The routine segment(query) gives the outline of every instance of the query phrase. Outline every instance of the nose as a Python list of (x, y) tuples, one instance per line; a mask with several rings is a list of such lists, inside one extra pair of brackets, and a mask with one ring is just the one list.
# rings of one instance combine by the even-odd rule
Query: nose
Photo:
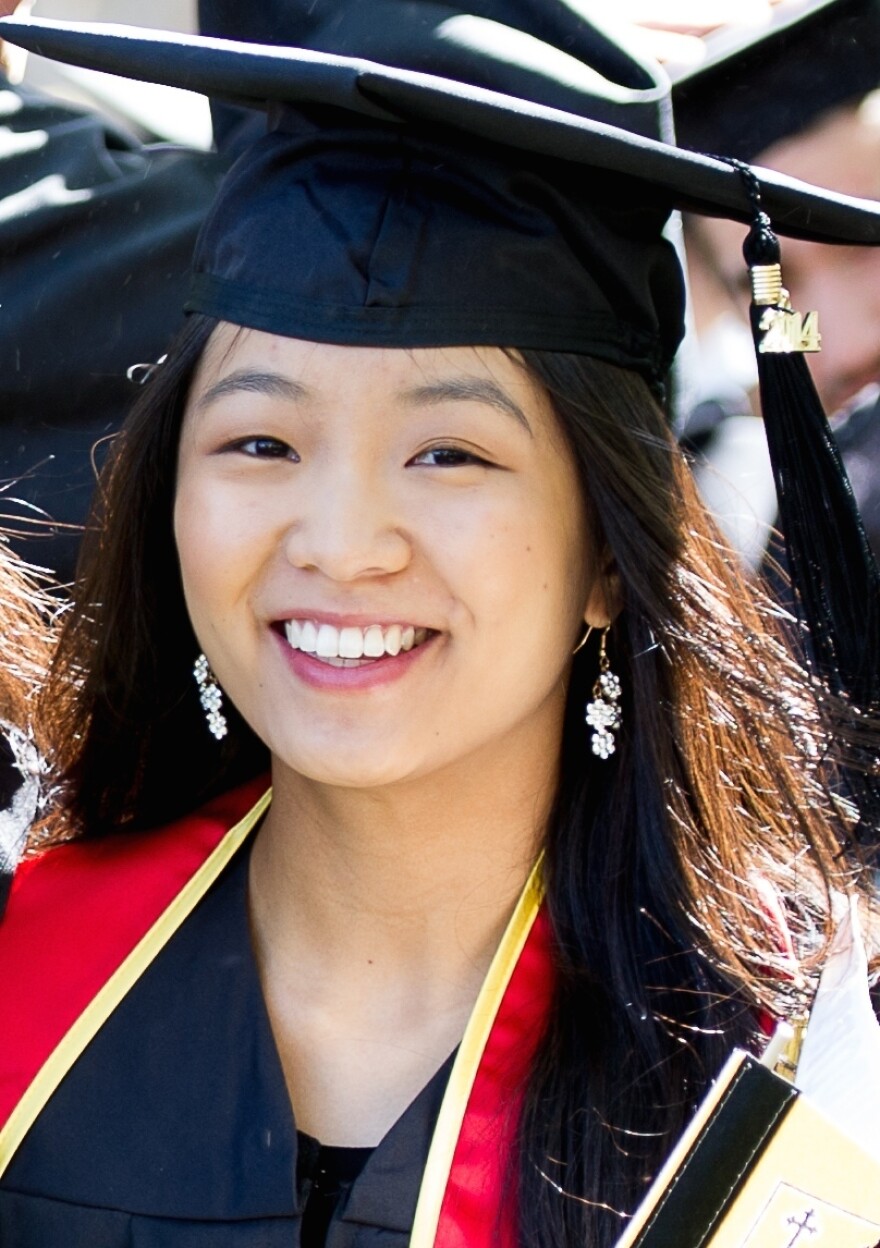
[(412, 557), (412, 547), (394, 503), (391, 490), (377, 475), (368, 473), (354, 463), (344, 468), (335, 465), (332, 471), (315, 471), (303, 489), (297, 491), (297, 507), (286, 534), (285, 551), (287, 560), (298, 569), (318, 571), (333, 580), (342, 582), (392, 575), (407, 567)]

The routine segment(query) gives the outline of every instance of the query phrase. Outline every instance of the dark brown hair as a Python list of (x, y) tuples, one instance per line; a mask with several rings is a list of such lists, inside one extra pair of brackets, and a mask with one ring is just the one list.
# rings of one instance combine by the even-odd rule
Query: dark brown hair
[(851, 834), (837, 794), (828, 723), (840, 726), (846, 714), (811, 683), (785, 643), (793, 624), (748, 580), (697, 496), (693, 479), (659, 409), (635, 375), (582, 357), (522, 352), (526, 368), (548, 389), (570, 444), (596, 528), (612, 554), (623, 591), (623, 608), (611, 631), (612, 663), (624, 682), (624, 728), (613, 758), (587, 766), (582, 707), (597, 668), (595, 652), (584, 651), (575, 661), (560, 787), (546, 845), (548, 903), (557, 939), (560, 967), (554, 1013), (531, 1082), (522, 1133), (520, 1189), (523, 1245), (612, 1245), (731, 1047), (759, 1045), (761, 1015), (790, 1013), (801, 990), (783, 953), (783, 932), (771, 912), (773, 892), (785, 904), (785, 921), (807, 972), (822, 950), (829, 884), (845, 884), (840, 855)]
[[(607, 761), (592, 757), (582, 711), (598, 666), (592, 642), (576, 657), (567, 706), (559, 789), (546, 837), (548, 907), (558, 946), (559, 977), (551, 1020), (529, 1086), (521, 1137), (519, 1187), (523, 1246), (610, 1246), (732, 1044), (756, 1045), (760, 1011), (786, 1012), (799, 991), (766, 897), (768, 885), (785, 901), (788, 926), (808, 969), (824, 935), (829, 881), (846, 882), (836, 860), (846, 837), (821, 700), (786, 646), (774, 607), (748, 584), (707, 516), (660, 409), (636, 375), (593, 359), (525, 351), (517, 357), (550, 394), (579, 471), (595, 530), (615, 561), (624, 605), (610, 633), (611, 663), (623, 682), (624, 724), (616, 753)], [(218, 747), (205, 730), (190, 670), (198, 649), (185, 612), (171, 529), (177, 439), (188, 387), (213, 324), (197, 317), (148, 385), (112, 456), (96, 524), (89, 535), (77, 603), (66, 625), (46, 703), (52, 708), (71, 809), (84, 835), (92, 836), (165, 822), (267, 765), (266, 750), (232, 709), (228, 738)]]
[(195, 316), (188, 321), (166, 363), (158, 367), (110, 451), (83, 544), (72, 609), (66, 621), (43, 702), (65, 782), (70, 815), (84, 835), (97, 836), (126, 827), (153, 827), (191, 811), (211, 796), (269, 768), (267, 751), (232, 708), (228, 707), (229, 737), (218, 745), (206, 731), (192, 671), (198, 649), (185, 608), (172, 527), (172, 515), (179, 430), (191, 377), (215, 323)]

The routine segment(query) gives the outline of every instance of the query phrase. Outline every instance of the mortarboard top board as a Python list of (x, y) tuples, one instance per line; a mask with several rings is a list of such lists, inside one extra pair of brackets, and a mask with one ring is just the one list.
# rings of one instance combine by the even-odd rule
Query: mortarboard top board
[[(0, 36), (49, 57), (267, 108), (270, 131), (244, 152), (228, 175), (196, 249), (189, 309), (256, 329), (318, 341), (396, 347), (475, 345), (582, 352), (638, 371), (660, 387), (682, 333), (684, 296), (678, 257), (662, 233), (673, 208), (753, 222), (752, 270), (760, 279), (754, 322), (765, 410), (783, 521), (798, 602), (802, 599), (824, 679), (863, 706), (880, 703), (880, 584), (843, 471), (800, 353), (801, 323), (786, 307), (778, 277), (778, 248), (763, 209), (778, 232), (821, 241), (880, 245), (880, 205), (807, 186), (781, 175), (682, 149), (669, 142), (669, 83), (661, 69), (632, 55), (603, 29), (594, 0), (474, 0), (475, 13), (421, 0), (290, 0), (289, 11), (301, 46), (256, 45), (114, 27), (2, 19)], [(771, 348), (768, 315), (779, 341)]]
[[(635, 177), (647, 192), (667, 193), (672, 205), (749, 222), (753, 213), (737, 173), (725, 159), (686, 150), (668, 141), (669, 89), (664, 72), (624, 50), (593, 24), (577, 18), (578, 27), (589, 32), (579, 53), (591, 50), (598, 67), (580, 64), (573, 54), (522, 29), (504, 27), (500, 21), (414, 0), (373, 0), (367, 9), (373, 29), (411, 10), (443, 10), (444, 22), (425, 25), (409, 43), (398, 34), (391, 47), (412, 62), (432, 63), (434, 47), (446, 52), (439, 73), (309, 47), (259, 45), (112, 25), (0, 18), (0, 37), (46, 57), (136, 79), (184, 88), (266, 109), (274, 105), (339, 107), (355, 116), (398, 125), (444, 128), (507, 148)], [(880, 243), (880, 208), (764, 170), (760, 171), (764, 200), (778, 232), (822, 242)], [(344, 12), (357, 13), (357, 5), (335, 5), (335, 21), (309, 33), (315, 48), (334, 40), (348, 44), (356, 26), (340, 19)], [(535, 12), (540, 27), (548, 25), (544, 10), (577, 11), (562, 0), (521, 0), (510, 9)], [(460, 29), (459, 76), (453, 72), (453, 20), (469, 19)], [(493, 88), (473, 81), (491, 56)], [(510, 46), (493, 57), (503, 33), (513, 36)], [(523, 62), (538, 55), (545, 59), (539, 69), (526, 69)], [(515, 91), (529, 81), (533, 90), (522, 96)], [(496, 0), (495, 7), (501, 14), (507, 7)], [(485, 0), (474, 9), (491, 10)]]
[[(630, 53), (579, 8), (559, 0), (478, 0), (476, 15), (422, 0), (371, 0), (370, 6), (338, 0), (296, 1), (289, 6), (291, 32), (300, 32), (307, 47), (256, 45), (128, 28), (5, 19), (0, 35), (44, 55), (113, 73), (262, 105), (269, 111), (270, 129), (237, 163), (201, 236), (189, 308), (271, 332), (343, 343), (406, 346), (480, 344), (581, 351), (636, 369), (660, 385), (682, 334), (683, 302), (677, 261), (660, 232), (674, 206), (749, 221), (754, 212), (739, 172), (723, 160), (683, 151), (669, 143), (669, 84), (662, 69)], [(880, 209), (762, 172), (763, 201), (779, 231), (827, 241), (880, 243)], [(386, 56), (385, 63), (352, 54), (361, 47)]]
[(751, 162), (774, 143), (805, 130), (828, 111), (857, 100), (880, 86), (880, 0), (805, 0), (778, 5), (762, 27), (726, 27), (705, 37), (706, 59), (673, 73), (673, 99), (677, 141), (689, 149), (720, 152)]

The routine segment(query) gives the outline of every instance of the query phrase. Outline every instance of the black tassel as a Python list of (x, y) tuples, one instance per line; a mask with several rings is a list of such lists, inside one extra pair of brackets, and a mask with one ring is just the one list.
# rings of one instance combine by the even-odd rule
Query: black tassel
[[(756, 213), (743, 249), (753, 279), (752, 328), (756, 349), (762, 410), (778, 498), (779, 522), (784, 539), (797, 615), (808, 631), (809, 660), (815, 673), (834, 694), (845, 697), (858, 713), (880, 711), (880, 577), (846, 472), (803, 355), (804, 351), (819, 349), (819, 336), (815, 313), (804, 317), (793, 311), (782, 283), (779, 243), (760, 204), (760, 189), (752, 170), (741, 166)], [(874, 773), (876, 759), (863, 755), (847, 777), (852, 796), (861, 809), (863, 836), (874, 845), (880, 821), (880, 780)]]

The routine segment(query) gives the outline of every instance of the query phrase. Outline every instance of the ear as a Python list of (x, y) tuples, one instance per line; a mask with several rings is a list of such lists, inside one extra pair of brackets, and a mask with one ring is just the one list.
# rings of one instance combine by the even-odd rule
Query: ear
[(611, 551), (606, 547), (600, 554), (597, 564), (597, 570), (588, 595), (583, 617), (586, 624), (595, 629), (604, 629), (610, 625), (622, 609), (623, 599), (620, 575)]

